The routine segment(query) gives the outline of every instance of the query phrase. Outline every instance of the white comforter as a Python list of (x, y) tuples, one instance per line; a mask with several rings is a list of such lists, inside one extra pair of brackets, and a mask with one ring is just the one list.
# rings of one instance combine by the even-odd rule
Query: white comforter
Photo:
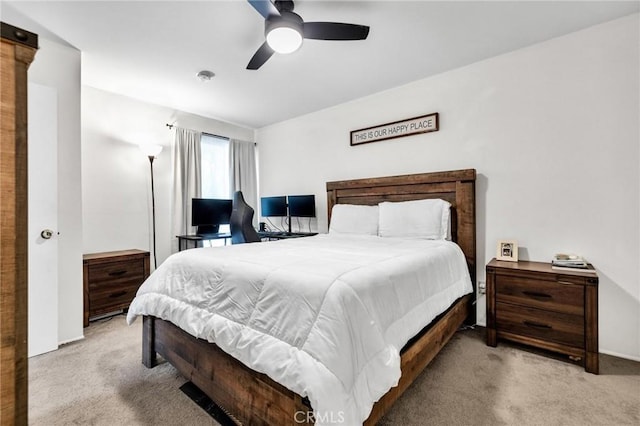
[(456, 244), (445, 241), (408, 240), (367, 236), (319, 235), (314, 237), (285, 240), (266, 243), (186, 250), (170, 256), (142, 285), (130, 307), (127, 319), (131, 324), (138, 315), (151, 315), (170, 321), (194, 336), (210, 341), (254, 370), (264, 373), (291, 390), (308, 397), (316, 413), (317, 424), (340, 422), (349, 425), (361, 424), (368, 416), (374, 403), (392, 387), (396, 385), (401, 374), (399, 352), (408, 340), (461, 296), (473, 291), (463, 253)]

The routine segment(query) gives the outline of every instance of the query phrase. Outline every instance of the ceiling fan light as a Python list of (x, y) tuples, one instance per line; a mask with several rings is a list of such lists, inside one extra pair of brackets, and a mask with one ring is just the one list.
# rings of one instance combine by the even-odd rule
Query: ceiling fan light
[(286, 54), (294, 52), (300, 48), (303, 39), (301, 33), (295, 29), (287, 26), (279, 26), (271, 29), (267, 34), (266, 39), (269, 46), (277, 53)]
[(300, 16), (288, 10), (281, 10), (281, 16), (273, 16), (265, 21), (265, 29), (266, 41), (270, 48), (277, 53), (286, 54), (294, 52), (302, 45), (303, 37), (303, 32), (304, 22)]

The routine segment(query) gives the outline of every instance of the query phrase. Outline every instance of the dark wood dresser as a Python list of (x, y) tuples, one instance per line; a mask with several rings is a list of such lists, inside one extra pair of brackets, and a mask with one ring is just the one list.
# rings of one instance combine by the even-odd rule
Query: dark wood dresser
[(87, 254), (83, 255), (84, 312), (84, 326), (89, 326), (89, 318), (96, 316), (127, 309), (141, 284), (150, 275), (150, 252), (141, 250), (132, 249), (127, 250)]
[(494, 259), (486, 265), (487, 293), (487, 345), (496, 347), (498, 339), (504, 339), (568, 355), (572, 359), (581, 361), (587, 372), (598, 374), (599, 370), (598, 343), (598, 276), (594, 273), (576, 271), (554, 270), (550, 263), (521, 261), (517, 262), (498, 261)]

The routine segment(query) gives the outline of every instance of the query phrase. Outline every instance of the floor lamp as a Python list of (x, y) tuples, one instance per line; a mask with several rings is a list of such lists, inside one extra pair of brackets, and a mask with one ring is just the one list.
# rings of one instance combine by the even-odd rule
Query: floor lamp
[(153, 246), (154, 270), (157, 269), (156, 244), (156, 234), (155, 211), (155, 202), (154, 185), (153, 162), (157, 155), (162, 151), (163, 147), (160, 145), (151, 145), (145, 144), (140, 146), (141, 151), (147, 156), (150, 162), (151, 184), (152, 206), (152, 220)]

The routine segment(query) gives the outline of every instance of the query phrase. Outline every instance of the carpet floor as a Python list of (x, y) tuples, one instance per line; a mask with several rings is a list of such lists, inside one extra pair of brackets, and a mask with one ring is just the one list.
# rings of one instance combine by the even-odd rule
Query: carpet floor
[[(640, 425), (640, 363), (602, 355), (600, 361), (600, 375), (588, 374), (579, 366), (503, 343), (496, 348), (487, 347), (481, 330), (459, 331), (379, 424), (388, 425)], [(85, 331), (85, 339), (63, 346), (59, 350), (31, 358), (29, 362), (29, 425), (219, 425), (208, 414), (179, 389), (186, 381), (166, 362), (150, 370), (141, 365), (141, 320), (128, 327), (122, 315), (93, 323)]]

